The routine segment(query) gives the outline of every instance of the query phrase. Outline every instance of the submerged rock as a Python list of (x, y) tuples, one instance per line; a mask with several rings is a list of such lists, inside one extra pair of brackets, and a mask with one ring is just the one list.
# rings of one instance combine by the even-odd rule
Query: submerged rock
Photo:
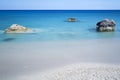
[(76, 18), (68, 18), (68, 22), (76, 22), (77, 21)]
[(97, 27), (96, 26), (96, 31), (101, 32), (108, 32), (116, 30), (114, 29), (116, 24), (115, 25), (115, 21), (113, 20), (106, 19), (104, 20), (103, 20), (97, 23), (96, 25)]
[(1, 41), (9, 42), (7, 41), (12, 41), (16, 38), (6, 38)]
[(25, 27), (17, 24), (14, 24), (12, 25), (3, 32), (6, 33), (29, 33), (33, 32), (33, 30)]

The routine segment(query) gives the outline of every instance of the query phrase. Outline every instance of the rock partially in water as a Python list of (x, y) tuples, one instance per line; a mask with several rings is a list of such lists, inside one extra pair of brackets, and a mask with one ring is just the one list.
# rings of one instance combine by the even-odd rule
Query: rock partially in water
[(75, 18), (68, 18), (68, 20), (66, 21), (71, 22), (76, 22), (78, 20)]
[(15, 40), (15, 38), (6, 38), (1, 41), (3, 41), (7, 42)]
[(96, 31), (101, 32), (108, 32), (116, 30), (115, 29), (115, 25), (116, 25), (114, 20), (104, 19), (106, 20), (103, 20), (97, 23), (96, 25), (97, 27), (96, 26)]
[(33, 30), (25, 27), (17, 24), (14, 24), (12, 25), (3, 32), (6, 33), (32, 33), (33, 31)]

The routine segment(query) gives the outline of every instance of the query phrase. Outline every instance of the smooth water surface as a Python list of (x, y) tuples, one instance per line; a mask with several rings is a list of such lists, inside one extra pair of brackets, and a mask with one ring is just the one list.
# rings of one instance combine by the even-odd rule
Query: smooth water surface
[[(107, 38), (118, 38), (120, 37), (119, 33), (120, 35), (120, 11), (118, 10), (13, 10), (1, 10), (0, 13), (0, 42), (4, 42), (8, 41), (12, 42), (27, 41), (42, 41), (61, 40), (73, 40), (86, 39), (90, 39)], [(101, 33), (97, 33), (95, 29), (96, 27), (96, 23), (106, 18), (115, 20), (116, 24), (116, 30), (115, 32)], [(27, 34), (3, 34), (3, 31), (11, 25), (13, 24), (17, 24), (33, 29), (35, 33)], [(76, 18), (77, 20), (77, 22), (67, 22), (67, 19), (71, 17)], [(10, 40), (7, 39), (11, 38), (10, 39)]]

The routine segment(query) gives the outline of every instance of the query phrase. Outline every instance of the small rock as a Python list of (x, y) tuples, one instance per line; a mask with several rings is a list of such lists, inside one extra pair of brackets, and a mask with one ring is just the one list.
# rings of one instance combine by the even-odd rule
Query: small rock
[(68, 22), (76, 22), (77, 21), (76, 18), (68, 18)]

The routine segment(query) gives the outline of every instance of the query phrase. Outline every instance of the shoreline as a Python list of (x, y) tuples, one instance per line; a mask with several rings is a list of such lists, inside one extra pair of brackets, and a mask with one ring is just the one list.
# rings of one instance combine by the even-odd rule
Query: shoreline
[(38, 41), (40, 40), (34, 41), (27, 41), (29, 42), (25, 41), (10, 41), (6, 42), (8, 41), (4, 42), (5, 41), (1, 42), (0, 43), (1, 44), (10, 44), (8, 43), (13, 44), (11, 43), (16, 44), (27, 44), (31, 43), (29, 44), (33, 43), (31, 44), (36, 43), (34, 44), (39, 43), (55, 43), (59, 42), (57, 43), (61, 42), (65, 43), (63, 42), (70, 42), (68, 43), (73, 42), (88, 42), (92, 41), (90, 42), (97, 41), (105, 41), (109, 40), (110, 41), (115, 40), (116, 41), (120, 40), (120, 38), (89, 38), (91, 39), (87, 38), (83, 39), (85, 38), (82, 39), (71, 39), (57, 40), (42, 40)]

